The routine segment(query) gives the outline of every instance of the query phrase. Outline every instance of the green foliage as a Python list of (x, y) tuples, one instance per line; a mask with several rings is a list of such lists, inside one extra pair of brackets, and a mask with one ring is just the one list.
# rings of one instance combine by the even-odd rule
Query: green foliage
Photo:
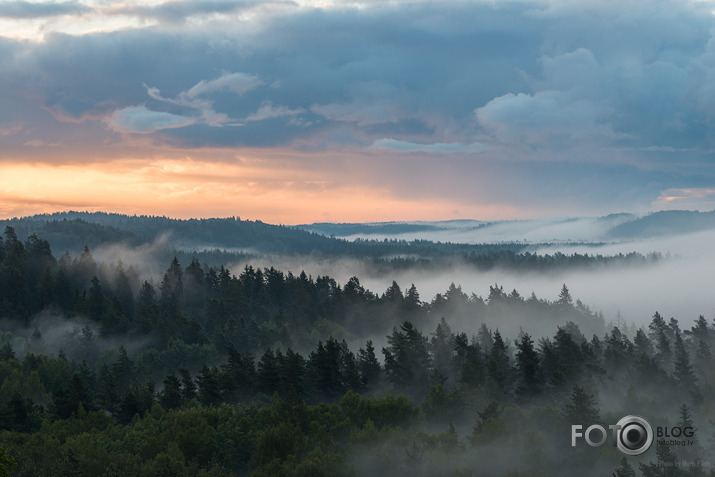
[(12, 471), (16, 468), (17, 464), (12, 456), (7, 456), (4, 448), (0, 447), (0, 477), (9, 477), (12, 473)]
[[(162, 251), (166, 270), (155, 283), (121, 264), (97, 263), (86, 246), (76, 256), (52, 257), (48, 242), (30, 234), (24, 243), (10, 227), (0, 247), (0, 317), (11, 320), (13, 332), (0, 332), (0, 444), (16, 462), (15, 475), (306, 475), (401, 474), (418, 475), (557, 475), (577, 460), (568, 457), (568, 425), (599, 422), (597, 402), (622, 403), (632, 413), (645, 405), (671, 415), (681, 403), (679, 425), (701, 429), (715, 390), (711, 350), (715, 343), (715, 327), (700, 316), (689, 331), (655, 313), (649, 330), (605, 329), (601, 317), (573, 298), (564, 284), (557, 302), (528, 298), (495, 284), (486, 299), (465, 293), (455, 283), (427, 304), (412, 285), (405, 294), (395, 281), (381, 294), (370, 292), (354, 276), (342, 287), (332, 278), (245, 266), (237, 277), (222, 265), (217, 268), (199, 262), (201, 256)], [(506, 313), (531, 317), (557, 333), (537, 341), (525, 332), (515, 341), (480, 322)], [(490, 254), (468, 257), (476, 267), (491, 267), (510, 259), (514, 267), (565, 267), (577, 257), (535, 257), (496, 247)], [(268, 248), (281, 246), (269, 226), (232, 219), (208, 223), (178, 221), (178, 226), (189, 238), (202, 235), (201, 226), (225, 232), (258, 231), (273, 239)], [(588, 454), (577, 448), (584, 476), (613, 474), (614, 449), (604, 448)], [(378, 254), (386, 250), (429, 250), (430, 243), (356, 243), (353, 249)], [(697, 445), (687, 451), (657, 450), (658, 462), (698, 458), (704, 451)], [(142, 234), (174, 223), (166, 218), (128, 219)], [(641, 463), (643, 475), (687, 474), (681, 468), (665, 474), (664, 465)], [(454, 332), (444, 317), (463, 317), (475, 333)], [(377, 262), (371, 265), (391, 272), (398, 266), (420, 266), (415, 262)], [(368, 336), (385, 341), (383, 367)], [(588, 341), (581, 332), (584, 325), (601, 333)], [(431, 250), (449, 255), (459, 249), (443, 244)], [(620, 475), (634, 475), (627, 461), (616, 472)], [(86, 223), (58, 225), (63, 230), (85, 228)], [(507, 457), (500, 453), (503, 446), (515, 451)], [(314, 237), (302, 235), (308, 250)], [(121, 218), (97, 216), (108, 223)], [(615, 410), (603, 411), (609, 420)], [(506, 467), (499, 459), (512, 459)], [(647, 396), (657, 392), (657, 402)]]

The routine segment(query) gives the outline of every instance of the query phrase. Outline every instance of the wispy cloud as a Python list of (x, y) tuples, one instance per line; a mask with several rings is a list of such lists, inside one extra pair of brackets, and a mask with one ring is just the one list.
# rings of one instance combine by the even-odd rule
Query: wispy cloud
[(440, 143), (422, 144), (398, 140), (391, 138), (384, 138), (378, 140), (373, 143), (372, 147), (378, 149), (384, 149), (402, 152), (415, 153), (413, 152), (432, 153), (480, 153), (486, 151), (488, 147), (479, 143), (466, 144), (452, 143)]
[(190, 118), (165, 112), (152, 111), (143, 106), (134, 106), (115, 111), (109, 119), (109, 126), (114, 130), (120, 132), (145, 134), (167, 129), (187, 126), (196, 122), (197, 120)]

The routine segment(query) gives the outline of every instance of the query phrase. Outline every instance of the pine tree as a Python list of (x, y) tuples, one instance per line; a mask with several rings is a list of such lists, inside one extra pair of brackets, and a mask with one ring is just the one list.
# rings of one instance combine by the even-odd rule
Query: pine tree
[(11, 343), (7, 340), (0, 348), (0, 361), (5, 361), (11, 359), (15, 359), (15, 352)]
[(568, 288), (564, 282), (559, 294), (559, 298), (557, 304), (563, 307), (569, 307), (573, 306), (573, 300), (571, 296)]
[(159, 307), (156, 292), (154, 288), (149, 282), (145, 281), (142, 285), (137, 297), (136, 310), (136, 316), (135, 320), (140, 331), (147, 333), (156, 327), (159, 321)]
[(670, 371), (672, 360), (672, 353), (670, 336), (673, 330), (667, 325), (665, 321), (659, 313), (656, 311), (649, 326), (652, 341), (655, 342), (656, 350), (655, 358), (658, 362), (666, 371)]
[(635, 469), (629, 464), (627, 458), (623, 457), (620, 464), (621, 464), (614, 474), (614, 477), (636, 477)]
[(272, 394), (278, 390), (280, 379), (278, 365), (276, 358), (276, 354), (269, 347), (263, 354), (257, 364), (256, 382), (258, 390), (270, 396)]
[(420, 295), (416, 287), (413, 283), (405, 294), (404, 307), (409, 312), (417, 310), (421, 307)]
[(600, 420), (599, 415), (599, 410), (595, 407), (596, 403), (596, 399), (592, 394), (588, 394), (582, 386), (574, 385), (570, 399), (564, 408), (564, 415), (568, 423), (573, 424), (580, 424), (586, 426), (596, 423)]
[(184, 403), (186, 403), (196, 398), (196, 384), (192, 378), (190, 373), (188, 369), (184, 367), (179, 367), (179, 373), (181, 377), (182, 389), (182, 399)]
[(539, 357), (534, 347), (534, 343), (529, 334), (524, 334), (521, 338), (521, 340), (515, 341), (516, 346), (518, 350), (516, 354), (516, 364), (519, 375), (519, 381), (516, 390), (517, 395), (523, 398), (527, 398), (539, 394), (543, 385), (543, 375), (540, 363)]
[(639, 463), (639, 467), (644, 477), (676, 477), (681, 475), (680, 470), (677, 465), (677, 455), (671, 450), (669, 445), (656, 445), (657, 462), (655, 463), (651, 462), (647, 464)]
[(100, 404), (104, 410), (108, 411), (111, 415), (115, 415), (117, 411), (117, 407), (120, 401), (120, 397), (117, 388), (116, 378), (113, 373), (105, 364), (100, 371), (99, 381), (100, 385), (99, 396)]
[(474, 389), (483, 384), (486, 376), (485, 361), (484, 356), (478, 343), (474, 342), (470, 344), (465, 333), (460, 333), (454, 337), (455, 361), (455, 367), (459, 373), (459, 383), (463, 386)]
[(369, 390), (379, 385), (381, 374), (381, 367), (379, 362), (376, 357), (374, 347), (371, 340), (367, 340), (365, 348), (360, 348), (358, 352), (358, 369), (360, 374), (360, 378), (363, 388)]
[(92, 320), (96, 322), (99, 322), (106, 309), (106, 299), (100, 282), (97, 276), (93, 276), (91, 280), (91, 286), (89, 290), (88, 303), (89, 315)]
[(499, 331), (497, 329), (494, 334), (494, 342), (487, 359), (486, 365), (489, 377), (494, 381), (497, 386), (503, 393), (508, 394), (510, 389), (512, 380), (510, 359), (509, 354), (508, 347), (504, 342)]
[(119, 355), (116, 362), (113, 365), (111, 369), (116, 379), (117, 386), (120, 392), (123, 392), (134, 380), (134, 363), (128, 356), (126, 349), (123, 345), (120, 345), (119, 350)]
[(647, 356), (652, 356), (653, 350), (652, 345), (646, 334), (641, 327), (639, 328), (636, 333), (634, 340), (635, 349), (636, 355), (644, 354)]
[(702, 400), (702, 395), (697, 386), (697, 379), (690, 363), (689, 354), (679, 332), (676, 332), (675, 337), (674, 370), (673, 376), (682, 388), (690, 393), (693, 400), (698, 405)]
[(180, 380), (172, 373), (163, 380), (163, 390), (160, 394), (159, 401), (162, 407), (166, 409), (174, 409), (180, 407), (182, 403), (182, 392)]
[(216, 368), (210, 368), (205, 364), (204, 364), (197, 378), (198, 388), (198, 396), (199, 402), (205, 406), (214, 406), (219, 405), (222, 399), (219, 390), (219, 385), (217, 375), (218, 373)]
[(453, 367), (453, 335), (449, 326), (443, 317), (442, 317), (430, 341), (430, 348), (433, 360), (433, 375), (432, 384), (444, 384), (447, 382), (453, 383), (455, 373)]
[(429, 386), (428, 378), (431, 362), (426, 339), (408, 320), (401, 325), (399, 332), (395, 327), (392, 334), (387, 337), (388, 347), (382, 349), (385, 360), (385, 374), (388, 380), (399, 389), (414, 395), (424, 396)]

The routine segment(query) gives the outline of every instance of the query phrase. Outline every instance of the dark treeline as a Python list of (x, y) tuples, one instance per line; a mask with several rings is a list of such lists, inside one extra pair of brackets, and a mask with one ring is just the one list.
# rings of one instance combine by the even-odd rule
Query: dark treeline
[[(131, 216), (99, 212), (64, 212), (0, 221), (0, 225), (11, 226), (18, 236), (36, 236), (48, 242), (55, 251), (79, 254), (86, 245), (91, 249), (120, 242), (129, 246), (154, 243), (159, 237), (171, 237), (171, 244), (160, 251), (163, 259), (169, 260), (174, 256), (187, 263), (194, 257), (209, 265), (217, 266), (266, 253), (296, 256), (347, 257), (358, 259), (372, 265), (378, 273), (389, 273), (395, 269), (416, 268), (442, 268), (456, 263), (469, 264), (480, 270), (489, 270), (498, 267), (539, 272), (567, 268), (602, 266), (614, 264), (628, 266), (652, 264), (663, 258), (658, 254), (643, 255), (635, 253), (605, 257), (598, 254), (535, 254), (528, 251), (539, 244), (515, 243), (468, 244), (435, 242), (424, 240), (361, 240), (349, 241), (291, 227), (273, 225), (238, 218), (182, 220), (151, 216)], [(584, 244), (593, 247), (597, 253), (598, 244)]]
[[(31, 235), (23, 243), (9, 227), (0, 245), (0, 316), (4, 324), (0, 344), (0, 446), (0, 466), (15, 467), (14, 475), (383, 475), (563, 475), (563, 469), (586, 475), (707, 475), (701, 459), (713, 450), (709, 436), (715, 385), (711, 347), (715, 346), (715, 326), (701, 316), (689, 328), (655, 313), (648, 327), (627, 334), (617, 327), (607, 329), (603, 318), (572, 298), (565, 284), (554, 302), (492, 286), (487, 298), (466, 294), (455, 284), (425, 303), (413, 285), (404, 291), (395, 282), (380, 296), (362, 287), (356, 276), (342, 286), (330, 278), (247, 267), (237, 276), (225, 268), (204, 267), (196, 259), (184, 266), (175, 257), (157, 284), (141, 277), (130, 265), (97, 263), (88, 249), (78, 256), (53, 257), (48, 242)], [(622, 459), (615, 448), (570, 447), (570, 424), (613, 423), (630, 412), (643, 415), (656, 425), (691, 424), (698, 429), (697, 445), (683, 448), (660, 446), (639, 458)], [(530, 317), (538, 330), (505, 333), (499, 319)], [(678, 459), (701, 463), (687, 467), (668, 465)], [(459, 323), (465, 331), (452, 330)]]

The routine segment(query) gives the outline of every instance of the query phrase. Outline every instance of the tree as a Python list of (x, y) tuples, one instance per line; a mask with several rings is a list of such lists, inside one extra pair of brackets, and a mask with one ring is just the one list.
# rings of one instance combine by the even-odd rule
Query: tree
[(101, 407), (107, 411), (112, 415), (115, 415), (120, 399), (117, 387), (116, 379), (114, 374), (105, 364), (100, 371), (100, 377), (99, 381), (100, 385), (99, 394), (99, 399)]
[(696, 383), (697, 379), (690, 363), (690, 358), (684, 342), (679, 332), (676, 332), (675, 336), (674, 371), (674, 377), (681, 387), (690, 393), (695, 403), (700, 403), (702, 400), (702, 395), (699, 390)]
[(134, 363), (128, 356), (126, 349), (122, 344), (119, 348), (119, 355), (116, 362), (112, 365), (112, 371), (116, 379), (117, 386), (120, 391), (124, 391), (134, 380)]
[(341, 349), (339, 344), (334, 338), (330, 337), (325, 344), (319, 341), (317, 349), (310, 353), (307, 365), (311, 395), (318, 397), (322, 400), (330, 402), (338, 400), (347, 390), (341, 364)]
[(594, 395), (588, 394), (582, 386), (574, 385), (570, 399), (564, 408), (564, 415), (568, 423), (573, 424), (580, 424), (586, 426), (599, 422), (599, 410), (595, 407), (596, 401)]
[(505, 394), (509, 392), (512, 380), (510, 358), (507, 344), (503, 340), (499, 331), (497, 329), (494, 334), (494, 342), (488, 356), (486, 364), (489, 376), (497, 386), (499, 390)]
[(0, 361), (5, 361), (11, 359), (15, 359), (15, 352), (13, 348), (11, 343), (7, 340), (0, 348)]
[(159, 321), (160, 315), (156, 292), (154, 288), (148, 281), (144, 281), (139, 292), (137, 297), (135, 321), (140, 331), (147, 333), (156, 327)]
[(565, 283), (564, 283), (560, 291), (558, 300), (557, 304), (563, 307), (569, 307), (573, 306), (573, 300), (567, 287)]
[(428, 380), (431, 363), (427, 345), (427, 338), (422, 335), (411, 322), (405, 321), (400, 327), (400, 332), (395, 327), (392, 334), (387, 337), (388, 347), (382, 349), (385, 360), (385, 373), (388, 380), (399, 389), (414, 395), (424, 396), (429, 386)]
[(196, 398), (196, 385), (188, 369), (184, 367), (179, 367), (179, 374), (181, 375), (182, 389), (182, 398), (184, 402), (188, 402)]
[(166, 409), (174, 409), (180, 407), (182, 403), (182, 392), (180, 380), (172, 373), (163, 380), (163, 390), (160, 394), (159, 401), (162, 407)]
[(363, 388), (368, 390), (378, 385), (381, 377), (381, 367), (376, 357), (374, 347), (371, 340), (367, 340), (365, 347), (358, 350), (358, 370), (360, 374), (361, 383)]
[(474, 389), (483, 384), (486, 373), (484, 356), (478, 343), (474, 342), (470, 344), (465, 333), (461, 333), (454, 336), (455, 362), (455, 366), (459, 371), (459, 381), (461, 385), (469, 388)]
[(54, 416), (59, 419), (66, 419), (77, 413), (80, 405), (87, 411), (92, 410), (93, 406), (91, 393), (82, 380), (78, 373), (73, 373), (69, 383), (63, 384), (53, 392), (52, 403), (52, 411)]
[(0, 446), (0, 477), (11, 477), (13, 470), (17, 467), (17, 463), (13, 457), (6, 454), (6, 450)]
[(527, 398), (539, 394), (543, 385), (543, 375), (540, 363), (539, 357), (534, 347), (534, 343), (530, 335), (525, 333), (521, 338), (521, 340), (515, 341), (516, 346), (518, 350), (516, 354), (516, 366), (519, 373), (519, 379), (516, 390), (517, 395), (523, 398)]
[(221, 403), (221, 395), (219, 391), (219, 385), (217, 377), (218, 372), (216, 368), (210, 368), (205, 364), (204, 364), (198, 377), (197, 376), (198, 388), (198, 396), (199, 402), (206, 406), (215, 406)]
[(453, 335), (449, 326), (443, 317), (442, 317), (430, 341), (430, 347), (433, 363), (433, 367), (432, 380), (433, 384), (444, 384), (448, 381), (452, 382), (455, 380), (453, 366), (454, 362), (453, 355)]
[(506, 423), (500, 418), (503, 409), (497, 401), (491, 401), (482, 411), (478, 411), (479, 419), (473, 427), (472, 434), (469, 439), (474, 446), (491, 442), (507, 433), (507, 428)]
[(106, 299), (100, 282), (96, 275), (91, 278), (91, 285), (89, 291), (88, 305), (90, 318), (98, 323), (105, 312), (106, 305), (105, 303)]
[(559, 327), (555, 337), (554, 335), (553, 349), (555, 364), (551, 377), (552, 384), (557, 385), (563, 384), (571, 381), (580, 374), (584, 359), (582, 349), (573, 339), (572, 334), (568, 332), (565, 328)]
[(404, 298), (401, 289), (395, 280), (386, 291), (383, 296), (382, 299), (389, 303), (399, 304), (403, 302)]
[(666, 323), (662, 316), (656, 311), (649, 326), (651, 340), (655, 342), (656, 350), (655, 360), (667, 371), (671, 370), (672, 357), (672, 353), (670, 335), (672, 334), (672, 330)]
[(647, 464), (639, 463), (639, 467), (644, 477), (676, 477), (682, 475), (677, 465), (677, 455), (671, 450), (669, 445), (664, 445), (656, 444), (657, 463), (651, 462)]
[(275, 354), (269, 347), (263, 354), (258, 362), (257, 367), (256, 380), (258, 390), (268, 395), (270, 395), (278, 390), (280, 377)]
[(405, 309), (410, 312), (417, 310), (421, 307), (420, 295), (416, 287), (413, 283), (406, 293), (404, 303)]
[(623, 457), (620, 464), (621, 464), (614, 474), (614, 477), (636, 477), (635, 469), (629, 464), (627, 458)]

